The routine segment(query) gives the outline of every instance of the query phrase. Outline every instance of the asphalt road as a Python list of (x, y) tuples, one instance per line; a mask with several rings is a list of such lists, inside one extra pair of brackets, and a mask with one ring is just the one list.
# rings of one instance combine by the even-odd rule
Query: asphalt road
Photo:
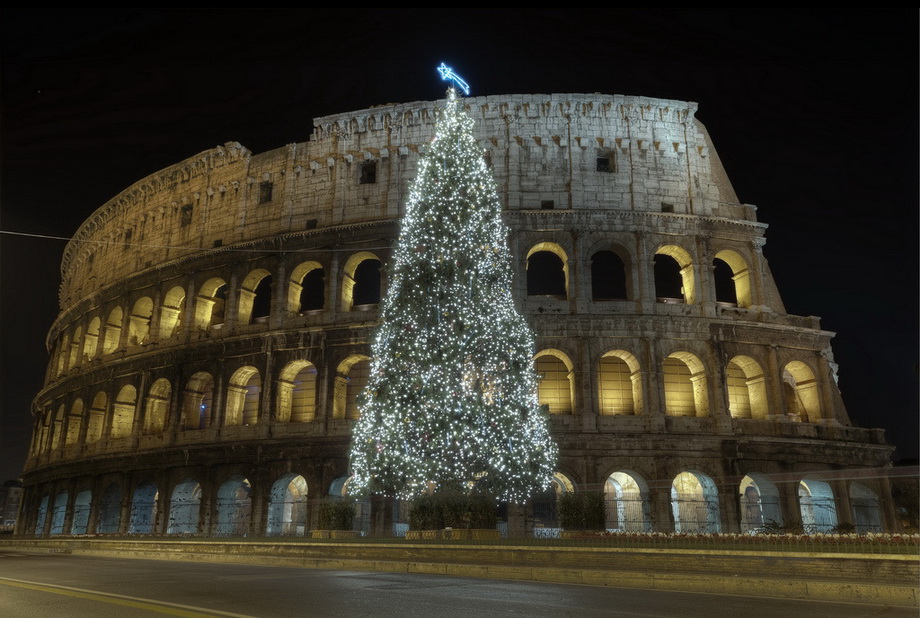
[(65, 617), (117, 618), (154, 615), (197, 616), (442, 618), (505, 617), (576, 617), (581, 618), (631, 616), (664, 617), (796, 617), (917, 616), (917, 609), (864, 605), (656, 591), (388, 573), (372, 573), (193, 562), (177, 562), (9, 552), (0, 552), (0, 616), (6, 618)]

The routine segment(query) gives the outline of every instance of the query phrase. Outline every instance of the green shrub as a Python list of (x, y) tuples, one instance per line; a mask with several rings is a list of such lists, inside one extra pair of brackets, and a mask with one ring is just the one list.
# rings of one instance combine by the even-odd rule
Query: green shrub
[(409, 524), (411, 530), (439, 530), (447, 527), (460, 529), (477, 528), (494, 528), (496, 524), (495, 503), (491, 496), (471, 494), (455, 491), (444, 491), (418, 497), (413, 502), (409, 512)]
[(356, 508), (353, 500), (348, 498), (337, 498), (332, 497), (321, 500), (317, 509), (317, 524), (316, 528), (322, 530), (351, 530), (353, 526), (353, 521), (356, 514)]
[(566, 530), (606, 530), (606, 504), (603, 492), (580, 492), (578, 493), (564, 493), (557, 500), (557, 510), (560, 526)]

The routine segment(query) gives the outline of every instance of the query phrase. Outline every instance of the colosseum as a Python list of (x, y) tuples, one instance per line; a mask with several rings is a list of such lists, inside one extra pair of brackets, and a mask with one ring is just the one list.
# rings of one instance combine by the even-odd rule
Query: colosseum
[[(369, 342), (408, 191), (443, 101), (386, 105), (315, 119), (311, 139), (257, 155), (232, 142), (196, 155), (136, 182), (94, 212), (77, 231), (63, 254), (59, 314), (46, 339), (51, 357), (44, 386), (33, 402), (34, 431), (24, 475), (24, 500), (16, 533), (35, 536), (101, 534), (270, 536), (308, 534), (315, 525), (316, 498), (347, 494), (350, 430), (359, 413), (356, 400), (369, 374)], [(705, 128), (696, 118), (696, 103), (618, 95), (557, 94), (485, 96), (464, 100), (505, 206), (518, 306), (537, 333), (535, 364), (561, 458), (552, 489), (523, 506), (504, 507), (499, 527), (509, 534), (552, 535), (558, 528), (554, 507), (559, 491), (604, 490), (610, 530), (681, 532), (755, 532), (767, 526), (811, 530), (891, 531), (896, 527), (885, 469), (892, 453), (881, 430), (852, 427), (836, 383), (830, 332), (821, 329), (818, 318), (787, 314), (763, 252), (766, 225), (757, 221), (755, 207), (739, 202)], [(388, 502), (360, 502), (355, 528), (370, 534), (402, 534), (406, 511)]]

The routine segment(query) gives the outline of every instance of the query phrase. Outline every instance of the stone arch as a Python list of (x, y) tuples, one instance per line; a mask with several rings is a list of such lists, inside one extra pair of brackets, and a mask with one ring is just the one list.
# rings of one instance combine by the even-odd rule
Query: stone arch
[(170, 410), (169, 410), (172, 391), (172, 386), (169, 380), (165, 378), (159, 378), (152, 384), (148, 393), (144, 418), (144, 434), (158, 434), (163, 432), (167, 425)]
[(181, 331), (186, 292), (181, 286), (173, 286), (164, 296), (160, 310), (160, 326), (159, 339), (167, 339), (176, 335)]
[(67, 363), (70, 349), (69, 340), (69, 335), (65, 332), (61, 337), (57, 350), (57, 360), (56, 375), (60, 376), (67, 367)]
[(167, 528), (167, 534), (194, 534), (198, 532), (198, 525), (201, 503), (201, 486), (197, 481), (187, 478), (175, 486), (171, 494), (169, 510), (169, 520)]
[(381, 261), (374, 253), (363, 251), (351, 255), (345, 263), (342, 285), (342, 311), (350, 311), (379, 303), (381, 295), (380, 269)]
[(183, 395), (181, 427), (185, 430), (203, 429), (210, 426), (213, 409), (213, 401), (214, 379), (208, 372), (197, 372), (188, 379)]
[(732, 358), (727, 365), (725, 379), (729, 404), (730, 415), (734, 418), (744, 418), (765, 419), (768, 415), (767, 393), (764, 374), (758, 362), (747, 356), (739, 355)]
[(694, 416), (699, 417), (708, 416), (708, 402), (707, 383), (705, 367), (698, 357), (686, 351), (679, 351), (671, 354), (665, 359), (662, 365), (662, 376), (664, 384), (666, 414), (672, 416)]
[(92, 500), (92, 492), (88, 489), (83, 489), (77, 493), (74, 500), (71, 530), (70, 534), (77, 535), (87, 534), (88, 530), (89, 518)]
[(317, 261), (308, 261), (300, 264), (292, 271), (288, 287), (288, 312), (293, 315), (320, 310), (324, 308), (325, 300), (324, 267)]
[(617, 251), (607, 249), (594, 253), (591, 258), (591, 281), (592, 299), (596, 301), (601, 300), (626, 300), (633, 297), (631, 293), (632, 282), (625, 261)]
[(249, 480), (238, 475), (231, 477), (220, 486), (217, 495), (217, 517), (216, 534), (220, 536), (232, 536), (239, 537), (248, 536), (251, 519), (251, 496), (252, 490)]
[(700, 472), (688, 471), (683, 471), (674, 478), (671, 489), (671, 504), (674, 520), (675, 532), (679, 534), (688, 534), (701, 533), (706, 534), (719, 533), (721, 529), (719, 500), (717, 488), (712, 478)]
[(862, 534), (869, 533), (879, 533), (883, 531), (878, 495), (862, 483), (852, 481), (849, 488), (849, 498), (851, 514), (855, 532)]
[(62, 490), (56, 495), (52, 509), (51, 518), (51, 523), (49, 533), (51, 536), (65, 534), (64, 528), (67, 511), (67, 504), (70, 496), (66, 490)]
[(81, 363), (80, 352), (83, 336), (81, 326), (77, 326), (74, 330), (70, 346), (70, 351), (68, 365), (68, 369), (78, 366)]
[(51, 428), (51, 442), (50, 449), (55, 450), (63, 445), (64, 440), (62, 440), (65, 422), (65, 406), (63, 403), (59, 406), (54, 418)]
[(648, 496), (649, 492), (647, 483), (641, 476), (630, 470), (620, 470), (612, 473), (607, 477), (604, 486), (607, 516), (606, 526), (608, 530), (624, 532), (646, 532), (651, 530)]
[(207, 330), (222, 327), (224, 320), (228, 288), (227, 283), (219, 277), (209, 279), (202, 284), (197, 295), (195, 305), (195, 326), (200, 330)]
[(148, 342), (151, 321), (153, 312), (153, 302), (151, 298), (145, 296), (138, 299), (135, 303), (129, 317), (128, 332), (128, 345), (139, 345)]
[(548, 296), (564, 299), (568, 297), (569, 287), (569, 263), (567, 254), (560, 245), (550, 242), (542, 242), (531, 247), (526, 256), (527, 290), (527, 295)]
[(743, 308), (750, 307), (752, 303), (752, 290), (749, 266), (747, 262), (741, 255), (734, 251), (726, 249), (718, 252), (714, 257), (713, 269), (716, 297), (716, 301), (736, 305)]
[(36, 515), (36, 525), (34, 531), (34, 536), (43, 536), (46, 519), (48, 514), (48, 508), (50, 500), (50, 497), (48, 493), (44, 494), (39, 502), (39, 506)]
[(97, 511), (97, 523), (96, 532), (99, 534), (115, 534), (119, 532), (120, 521), (121, 517), (121, 487), (115, 482), (111, 482), (103, 492)]
[(95, 316), (90, 321), (87, 327), (83, 342), (83, 356), (85, 362), (95, 357), (97, 351), (99, 339), (101, 322), (99, 317)]
[(270, 271), (260, 268), (250, 272), (243, 281), (239, 290), (238, 307), (238, 324), (243, 325), (253, 323), (269, 316), (271, 307), (271, 299), (272, 277)]
[(84, 414), (84, 405), (82, 399), (78, 398), (72, 403), (69, 416), (67, 420), (67, 427), (65, 439), (65, 445), (75, 445), (78, 443)]
[(801, 361), (792, 361), (785, 365), (782, 376), (784, 387), (785, 407), (786, 415), (794, 420), (802, 420), (812, 423), (818, 422), (822, 417), (821, 410), (820, 393), (815, 375), (811, 368)]
[(120, 343), (121, 334), (123, 319), (123, 311), (120, 306), (116, 306), (109, 313), (105, 328), (102, 353), (104, 355), (114, 352), (118, 347)]
[(357, 401), (358, 397), (366, 385), (370, 374), (370, 357), (358, 354), (353, 354), (345, 359), (338, 365), (334, 385), (333, 419), (358, 419), (360, 412)]
[(224, 422), (224, 426), (255, 425), (259, 420), (259, 407), (261, 388), (261, 377), (257, 368), (247, 365), (237, 369), (231, 377), (227, 387), (226, 412)]
[(685, 249), (674, 245), (665, 245), (656, 250), (654, 260), (654, 274), (656, 297), (659, 302), (669, 303), (680, 302), (691, 304), (696, 303), (695, 292), (695, 280), (692, 257)]
[(798, 493), (802, 524), (806, 533), (829, 533), (836, 527), (838, 523), (834, 493), (830, 484), (822, 480), (812, 477), (807, 477), (799, 482)]
[(285, 422), (305, 422), (314, 420), (316, 408), (316, 396), (317, 370), (313, 364), (305, 360), (298, 360), (288, 363), (280, 373), (278, 381), (276, 421)]
[(607, 352), (600, 358), (598, 367), (599, 413), (603, 415), (630, 415), (642, 413), (643, 404), (641, 375), (638, 360), (630, 353), (624, 350), (613, 350)]
[(120, 390), (114, 401), (112, 413), (112, 421), (110, 435), (113, 438), (121, 438), (130, 436), (132, 434), (137, 400), (137, 395), (135, 387), (131, 385), (125, 385)]
[(273, 484), (270, 494), (266, 535), (271, 536), (304, 536), (307, 526), (307, 510), (308, 488), (307, 483), (303, 476), (293, 473), (288, 473), (281, 477)]
[(105, 392), (100, 391), (95, 394), (88, 416), (85, 443), (90, 444), (98, 442), (102, 439), (103, 435), (107, 410), (108, 398)]
[(150, 482), (146, 482), (135, 488), (132, 496), (129, 527), (128, 534), (151, 534), (154, 530), (154, 525), (156, 518), (158, 491), (155, 485)]
[(760, 473), (752, 472), (745, 476), (739, 485), (740, 519), (741, 533), (755, 533), (764, 529), (764, 527), (782, 527), (784, 522), (778, 489), (769, 477)]
[(538, 399), (540, 404), (547, 406), (550, 414), (555, 415), (572, 414), (574, 407), (573, 401), (574, 385), (573, 363), (565, 353), (557, 349), (545, 349), (538, 352), (534, 357), (534, 365), (536, 373), (540, 376), (538, 384)]
[(540, 537), (558, 537), (561, 530), (558, 519), (557, 503), (560, 496), (567, 493), (575, 493), (575, 486), (569, 476), (558, 470), (552, 477), (550, 485), (545, 491), (535, 494), (531, 499), (534, 524), (534, 535)]

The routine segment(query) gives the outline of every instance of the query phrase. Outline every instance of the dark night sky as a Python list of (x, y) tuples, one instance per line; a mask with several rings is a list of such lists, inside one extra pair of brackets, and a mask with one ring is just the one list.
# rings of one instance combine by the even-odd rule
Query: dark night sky
[[(758, 220), (769, 224), (765, 251), (789, 313), (822, 316), (822, 327), (837, 333), (834, 344), (843, 396), (855, 425), (885, 428), (898, 458), (918, 456), (918, 9), (833, 10), (633, 10), (391, 9), (315, 10), (271, 8), (256, 10), (3, 9), (0, 13), (0, 229), (68, 237), (102, 203), (145, 176), (226, 141), (238, 141), (255, 153), (308, 140), (315, 117), (390, 103), (440, 99), (445, 88), (433, 68), (444, 60), (473, 85), (473, 95), (528, 93), (587, 93), (626, 94), (694, 101), (742, 202), (758, 205)], [(65, 242), (2, 234), (0, 246), (0, 481), (20, 475), (31, 430), (30, 401), (42, 384), (47, 358), (43, 340), (57, 313), (60, 259)]]

